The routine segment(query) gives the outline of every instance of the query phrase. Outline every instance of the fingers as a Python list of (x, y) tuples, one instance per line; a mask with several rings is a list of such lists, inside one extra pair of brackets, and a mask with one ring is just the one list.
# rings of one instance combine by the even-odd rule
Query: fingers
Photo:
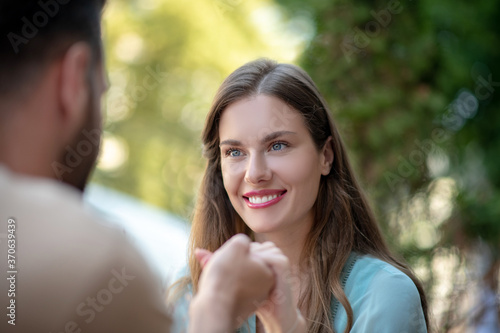
[(238, 258), (243, 258), (249, 254), (249, 249), (251, 240), (245, 235), (241, 234), (237, 234), (224, 243), (219, 249), (212, 253), (205, 249), (195, 249), (195, 257), (204, 269), (210, 262), (220, 260), (229, 262)]
[(256, 242), (252, 242), (250, 245), (250, 249), (251, 251), (264, 250), (272, 248), (276, 248), (276, 246), (273, 242), (267, 241), (266, 242), (260, 243)]
[(269, 297), (275, 281), (273, 270), (269, 265), (258, 257), (251, 254), (250, 249), (251, 239), (244, 235), (235, 235), (224, 244), (217, 250), (212, 253), (203, 249), (195, 249), (194, 256), (203, 268), (200, 278), (198, 296), (208, 297), (212, 299), (217, 298), (219, 303), (222, 302), (235, 314), (234, 318), (240, 317), (245, 318), (257, 309), (257, 304), (259, 304)]
[(250, 250), (251, 241), (249, 237), (243, 234), (237, 234), (232, 237), (221, 246), (218, 250), (213, 253), (205, 249), (196, 248), (194, 252), (195, 257), (202, 267), (203, 269), (207, 265), (210, 259), (215, 255), (218, 257), (223, 256), (223, 257), (230, 256), (237, 257), (242, 254), (247, 254)]
[(194, 253), (196, 259), (200, 264), (203, 269), (207, 263), (212, 256), (213, 255), (212, 252), (208, 251), (208, 250), (196, 248)]
[(288, 257), (286, 257), (278, 247), (271, 242), (266, 242), (261, 244), (257, 243), (251, 243), (250, 248), (251, 255), (263, 261), (272, 268), (278, 273), (282, 273), (288, 270), (290, 265)]
[(275, 270), (281, 272), (289, 268), (289, 260), (273, 242), (265, 242), (261, 243), (253, 242), (245, 235), (241, 234), (237, 234), (227, 241), (214, 253), (204, 249), (195, 248), (195, 257), (200, 264), (204, 268), (214, 254), (219, 255), (223, 253), (227, 253), (236, 257), (240, 254), (250, 252), (253, 257), (262, 261)]
[(249, 237), (243, 234), (236, 234), (223, 244), (216, 252), (227, 248), (231, 248), (231, 251), (241, 252), (244, 253), (248, 253), (249, 251), (251, 241)]

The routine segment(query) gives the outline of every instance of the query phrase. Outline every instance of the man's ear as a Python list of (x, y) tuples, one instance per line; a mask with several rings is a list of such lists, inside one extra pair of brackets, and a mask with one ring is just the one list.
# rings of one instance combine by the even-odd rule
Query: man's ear
[(326, 140), (326, 141), (321, 151), (321, 171), (322, 175), (327, 175), (330, 173), (334, 159), (333, 144), (333, 140), (331, 136)]
[(89, 81), (89, 68), (91, 64), (92, 53), (89, 45), (83, 42), (79, 42), (72, 45), (66, 52), (61, 60), (59, 88), (60, 110), (60, 118), (63, 125), (63, 138), (66, 142), (70, 142), (74, 138), (87, 115), (90, 92)]

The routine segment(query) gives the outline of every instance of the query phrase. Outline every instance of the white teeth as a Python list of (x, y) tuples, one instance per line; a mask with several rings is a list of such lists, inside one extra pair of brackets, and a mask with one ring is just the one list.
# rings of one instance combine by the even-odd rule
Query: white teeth
[(278, 195), (276, 194), (274, 195), (272, 195), (260, 197), (249, 197), (249, 201), (254, 204), (259, 204), (267, 202), (272, 200), (278, 197)]

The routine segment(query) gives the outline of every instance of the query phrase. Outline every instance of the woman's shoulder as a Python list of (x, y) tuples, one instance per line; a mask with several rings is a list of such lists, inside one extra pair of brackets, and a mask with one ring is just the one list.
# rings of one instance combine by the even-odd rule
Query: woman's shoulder
[[(373, 320), (378, 317), (379, 323), (385, 325), (381, 332), (395, 332), (399, 329), (409, 329), (416, 332), (425, 332), (425, 321), (421, 304), (420, 295), (415, 284), (408, 275), (389, 263), (370, 255), (354, 254), (350, 258), (351, 264), (350, 271), (345, 282), (344, 290), (353, 309), (355, 322), (353, 328), (369, 327), (374, 324)], [(396, 330), (389, 329), (390, 327), (397, 328)]]
[(392, 280), (392, 282), (401, 280), (401, 282), (410, 282), (413, 284), (412, 280), (403, 272), (391, 264), (387, 262), (368, 254), (364, 254), (352, 253), (351, 258), (353, 257), (351, 271), (349, 275), (349, 279), (354, 279), (358, 282), (364, 281), (366, 283), (380, 283), (387, 279)]
[(345, 290), (346, 294), (372, 295), (381, 297), (394, 295), (412, 297), (416, 299), (420, 302), (420, 296), (414, 283), (409, 276), (391, 264), (371, 255), (353, 253), (350, 258), (354, 257), (347, 280), (345, 284)]

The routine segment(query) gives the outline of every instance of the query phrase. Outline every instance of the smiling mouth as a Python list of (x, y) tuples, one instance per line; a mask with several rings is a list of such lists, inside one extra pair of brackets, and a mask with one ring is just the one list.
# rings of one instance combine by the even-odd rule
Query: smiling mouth
[(280, 193), (269, 194), (265, 195), (261, 195), (243, 196), (244, 199), (251, 208), (262, 208), (267, 207), (276, 203), (280, 201), (285, 193), (288, 192), (285, 190)]

